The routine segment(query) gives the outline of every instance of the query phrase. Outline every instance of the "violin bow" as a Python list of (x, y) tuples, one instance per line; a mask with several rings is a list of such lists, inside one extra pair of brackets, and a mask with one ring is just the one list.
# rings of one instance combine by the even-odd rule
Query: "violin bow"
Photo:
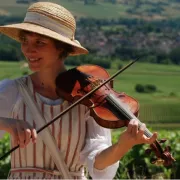
[[(136, 58), (136, 59), (132, 61), (128, 64), (119, 70), (109, 78), (92, 90), (72, 104), (66, 109), (60, 113), (60, 114), (55, 117), (49, 122), (43, 126), (39, 129), (37, 130), (37, 134), (50, 125), (66, 113), (78, 104), (80, 103), (86, 98), (91, 95), (100, 88), (104, 85), (109, 82), (113, 79), (118, 75), (121, 73), (133, 64), (138, 60), (140, 59), (138, 58)], [(20, 147), (21, 146), (17, 145), (7, 152), (2, 156), (1, 155), (0, 160), (2, 160), (14, 151)]]

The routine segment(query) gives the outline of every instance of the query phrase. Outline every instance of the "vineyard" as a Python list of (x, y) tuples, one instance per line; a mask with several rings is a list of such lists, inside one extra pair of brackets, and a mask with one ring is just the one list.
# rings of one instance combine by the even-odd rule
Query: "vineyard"
[[(176, 160), (175, 164), (172, 166), (167, 168), (162, 166), (155, 166), (150, 163), (150, 157), (145, 154), (145, 149), (147, 149), (148, 145), (143, 145), (136, 146), (125, 155), (120, 162), (120, 165), (115, 178), (118, 179), (161, 179), (180, 178), (178, 171), (180, 171), (180, 123), (179, 119), (180, 115), (179, 107), (180, 97), (180, 67), (173, 65), (162, 65), (143, 63), (137, 63), (121, 74), (114, 81), (115, 90), (125, 92), (139, 101), (140, 107), (140, 111), (139, 119), (147, 124), (147, 127), (151, 132), (158, 131), (158, 139), (164, 138), (168, 140), (165, 144), (171, 146), (171, 151)], [(30, 73), (27, 69), (27, 67), (23, 67), (23, 62), (4, 62), (0, 61), (0, 80), (7, 78), (11, 79), (19, 77), (25, 74)], [(157, 88), (157, 92), (153, 93), (137, 93), (134, 88), (137, 83), (144, 84), (154, 84)], [(9, 161), (10, 157), (5, 160), (0, 162), (0, 178), (6, 178), (10, 167)], [(9, 138), (6, 134), (5, 138), (0, 141), (0, 156), (9, 150)], [(117, 142), (119, 136), (124, 128), (112, 131), (112, 141), (113, 143)], [(117, 71), (117, 66), (115, 62), (112, 63), (112, 68), (107, 70), (111, 75)]]
[[(179, 17), (180, 0), (82, 0), (48, 0), (48, 1), (62, 4), (65, 7), (70, 10), (77, 20), (77, 30), (76, 37), (89, 51), (91, 55), (68, 58), (65, 62), (68, 68), (86, 63), (99, 65), (106, 68), (110, 75), (114, 74), (116, 71), (128, 63), (129, 59), (134, 59), (134, 57), (144, 57), (118, 76), (114, 81), (114, 89), (118, 92), (124, 92), (130, 96), (134, 97), (139, 103), (139, 119), (146, 124), (147, 127), (151, 132), (158, 131), (158, 140), (163, 139), (168, 139), (161, 147), (171, 146), (171, 152), (176, 161), (171, 167), (156, 166), (151, 164), (150, 161), (154, 154), (146, 155), (145, 152), (149, 145), (139, 145), (134, 147), (121, 159), (118, 170), (114, 179), (180, 179), (180, 139), (180, 71), (180, 62), (179, 58), (180, 54), (180, 35), (179, 31), (180, 25)], [(0, 59), (5, 61), (0, 61), (0, 81), (7, 78), (12, 79), (31, 73), (25, 65), (24, 58), (19, 51), (19, 44), (0, 34)], [(37, 0), (10, 0), (0, 1), (0, 25), (21, 22), (30, 3)], [(7, 159), (0, 161), (0, 179), (6, 179), (10, 168), (10, 155)], [(4, 138), (0, 140), (0, 157), (10, 149), (9, 144), (9, 136), (6, 134)], [(112, 142), (116, 143), (120, 135), (125, 128), (112, 130)], [(155, 88), (153, 92), (146, 90), (147, 87)]]
[[(173, 65), (161, 65), (145, 63), (135, 63), (135, 64), (117, 77), (114, 81), (114, 89), (120, 92), (124, 92), (130, 96), (134, 97), (138, 101), (140, 106), (139, 115), (139, 119), (146, 123), (151, 127), (157, 129), (180, 129), (180, 119), (179, 121), (180, 113), (179, 109), (180, 95), (180, 84), (179, 86), (180, 78), (180, 67)], [(15, 78), (28, 73), (27, 67), (23, 69), (23, 62), (4, 62), (0, 61), (0, 69), (1, 67), (0, 75), (0, 79), (11, 78), (9, 79)], [(135, 91), (135, 84), (152, 84), (157, 87), (157, 91), (154, 93), (139, 93)], [(112, 62), (112, 68), (106, 70), (111, 74), (116, 73), (117, 69), (115, 62)]]
[[(158, 132), (158, 139), (164, 138), (168, 139), (167, 140), (164, 145), (162, 145), (164, 149), (168, 144), (171, 148), (171, 152), (176, 160), (176, 162), (171, 166), (167, 167), (161, 166), (157, 166), (150, 163), (150, 159), (154, 157), (154, 154), (149, 155), (145, 154), (145, 150), (149, 148), (149, 146), (147, 145), (137, 145), (124, 156), (120, 162), (120, 165), (116, 175), (115, 179), (179, 179), (180, 177), (179, 173), (180, 169), (180, 131), (166, 131), (162, 130)], [(113, 134), (113, 142), (116, 142), (119, 136), (120, 131), (114, 131)]]

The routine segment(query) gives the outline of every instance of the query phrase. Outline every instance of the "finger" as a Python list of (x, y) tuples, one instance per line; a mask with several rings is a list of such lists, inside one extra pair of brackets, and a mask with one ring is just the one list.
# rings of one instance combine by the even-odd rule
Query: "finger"
[(144, 133), (146, 129), (146, 125), (143, 123), (142, 123), (139, 129), (138, 134), (139, 136), (143, 136)]
[(127, 132), (130, 133), (132, 132), (132, 129), (134, 121), (132, 118), (129, 123), (127, 128)]
[(24, 141), (25, 146), (30, 142), (31, 136), (31, 130), (30, 129), (26, 129), (25, 131), (25, 135), (26, 139), (25, 137), (25, 143)]
[(138, 131), (138, 122), (139, 121), (135, 120), (134, 119), (132, 128), (131, 132), (132, 130), (132, 135), (135, 137), (137, 135)]
[(32, 142), (35, 143), (36, 143), (37, 135), (36, 129), (33, 128), (31, 131)]
[(148, 139), (148, 142), (146, 143), (150, 144), (154, 143), (157, 138), (157, 134), (158, 135), (156, 131), (155, 133), (153, 133), (152, 137)]
[(24, 148), (25, 144), (24, 145), (25, 141), (25, 132), (24, 128), (20, 126), (20, 123), (17, 123), (17, 130), (18, 138), (18, 142), (21, 148)]

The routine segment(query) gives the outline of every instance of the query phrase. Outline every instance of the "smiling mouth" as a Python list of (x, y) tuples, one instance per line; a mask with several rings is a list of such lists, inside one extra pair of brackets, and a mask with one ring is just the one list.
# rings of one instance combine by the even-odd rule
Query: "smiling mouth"
[(35, 59), (32, 58), (27, 60), (32, 63), (35, 62), (37, 62), (42, 59), (40, 58), (33, 58)]

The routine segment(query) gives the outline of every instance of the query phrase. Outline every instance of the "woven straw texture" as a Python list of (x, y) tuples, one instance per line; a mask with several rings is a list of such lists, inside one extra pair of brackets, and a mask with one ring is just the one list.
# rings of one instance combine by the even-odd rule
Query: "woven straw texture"
[(73, 30), (73, 32), (75, 32), (76, 26), (75, 20), (73, 16), (68, 10), (61, 6), (56, 6), (58, 5), (53, 3), (47, 2), (43, 2), (43, 7), (41, 2), (33, 4), (29, 7), (28, 12), (38, 12), (47, 16), (55, 20), (56, 20), (62, 24), (63, 24)]
[(53, 20), (58, 24), (61, 26), (62, 25), (68, 28), (72, 33), (72, 38), (67, 37), (53, 30), (48, 27), (42, 26), (38, 24), (34, 21), (35, 22), (23, 22), (18, 24), (14, 24), (10, 25), (0, 26), (0, 33), (2, 33), (17, 41), (21, 41), (19, 39), (19, 35), (21, 30), (24, 30), (36, 33), (55, 39), (71, 45), (73, 46), (73, 53), (70, 54), (71, 56), (83, 54), (87, 54), (88, 50), (83, 47), (78, 41), (73, 39), (75, 34), (76, 24), (75, 20), (73, 16), (68, 10), (61, 6), (57, 4), (49, 2), (38, 2), (33, 4), (28, 8), (27, 12), (33, 12), (44, 15), (45, 16)]

